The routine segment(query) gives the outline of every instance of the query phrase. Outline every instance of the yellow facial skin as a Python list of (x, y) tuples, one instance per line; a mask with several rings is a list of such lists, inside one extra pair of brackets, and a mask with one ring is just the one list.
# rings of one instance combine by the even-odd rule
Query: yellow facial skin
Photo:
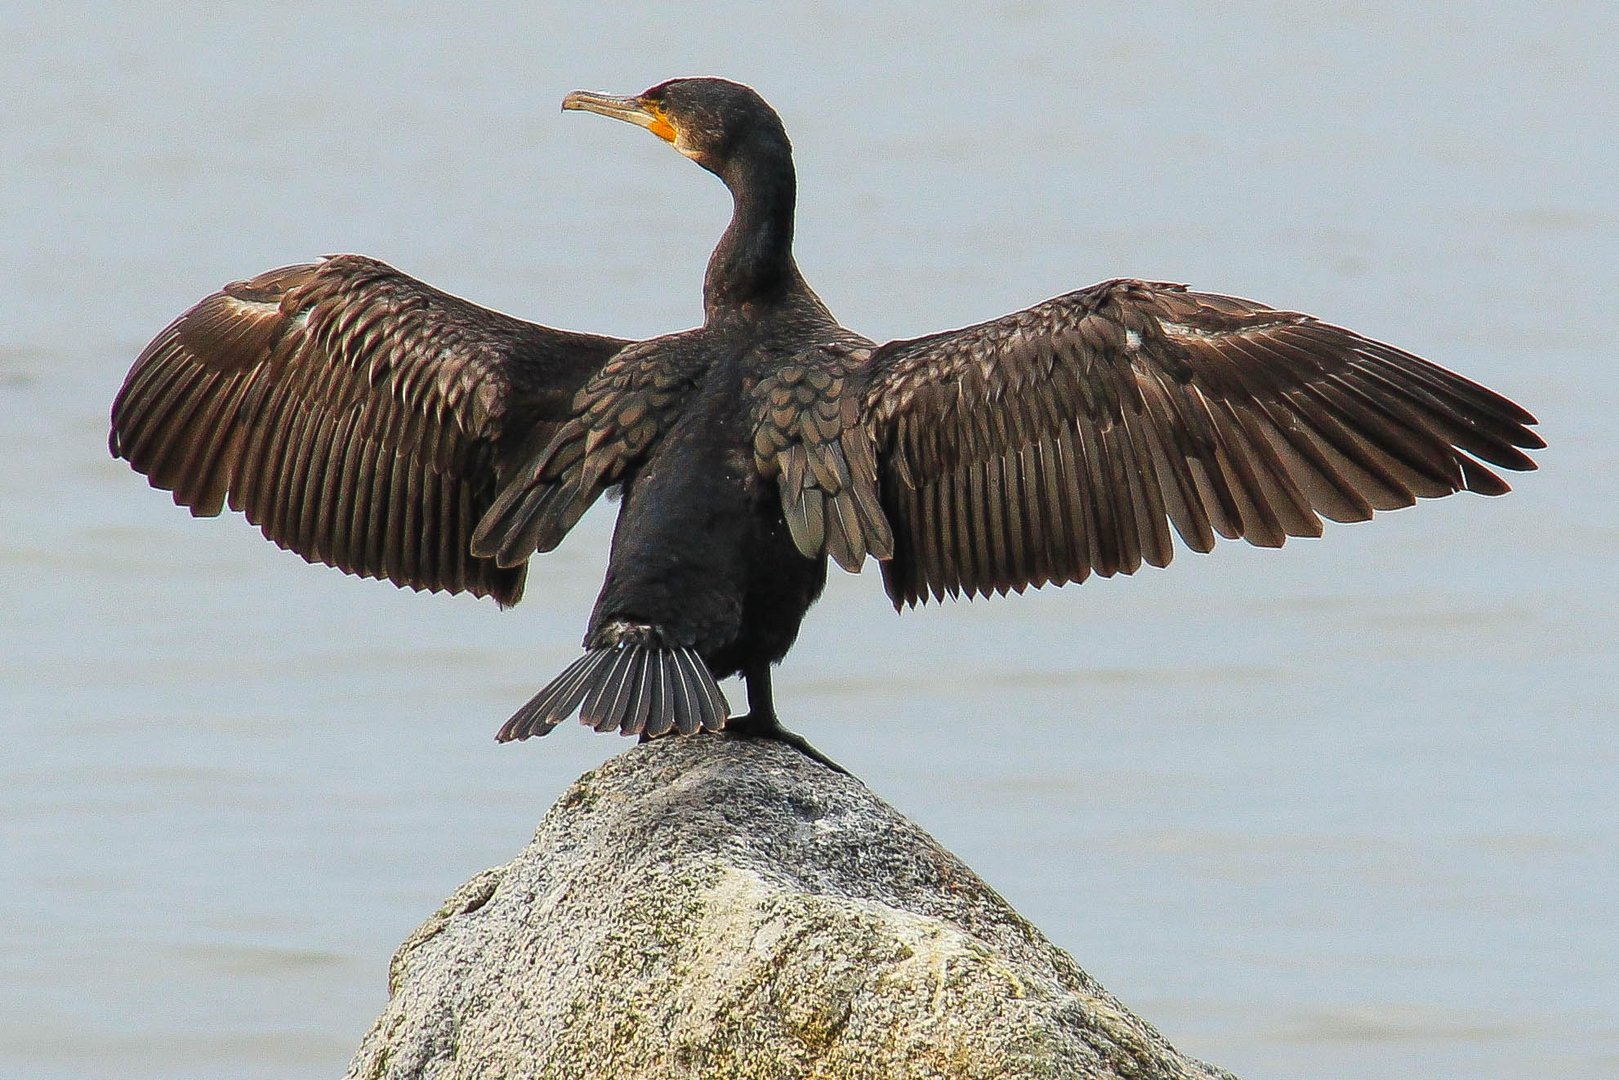
[(678, 133), (661, 108), (655, 105), (645, 106), (652, 119), (647, 128), (652, 133), (672, 145), (677, 143)]

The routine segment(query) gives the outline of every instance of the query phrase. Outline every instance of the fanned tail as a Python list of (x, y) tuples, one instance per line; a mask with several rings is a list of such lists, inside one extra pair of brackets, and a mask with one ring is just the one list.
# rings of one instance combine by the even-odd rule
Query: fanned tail
[(496, 741), (505, 742), (548, 733), (577, 711), (581, 722), (599, 731), (617, 730), (624, 735), (660, 736), (674, 730), (683, 735), (723, 729), (729, 712), (728, 703), (701, 658), (689, 647), (671, 647), (647, 641), (620, 640), (617, 644), (589, 649), (522, 707), (499, 730)]

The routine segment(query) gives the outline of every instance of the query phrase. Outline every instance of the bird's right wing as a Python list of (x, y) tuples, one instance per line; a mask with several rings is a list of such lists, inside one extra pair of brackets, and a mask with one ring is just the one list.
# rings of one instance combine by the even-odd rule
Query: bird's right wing
[(1465, 489), (1494, 496), (1508, 487), (1489, 467), (1534, 469), (1522, 450), (1542, 447), (1531, 414), (1499, 394), (1407, 352), (1305, 315), (1176, 285), (1121, 279), (1078, 291), (977, 326), (883, 346), (871, 357), (860, 416), (877, 452), (883, 503), (894, 531), (894, 557), (883, 564), (885, 584), (896, 605), (959, 592), (986, 594), (1165, 565), (1171, 559), (1170, 523), (1192, 550), (1208, 551), (1216, 535), (1276, 547), (1289, 536), (1320, 535), (1322, 517), (1343, 522)]
[(145, 348), (128, 375), (112, 407), (110, 449), (197, 516), (216, 516), (227, 502), (282, 547), (356, 575), (386, 579), (411, 588), (490, 595), (506, 606), (521, 596), (526, 565), (504, 567), (470, 552), (470, 537), (507, 475), (539, 449), (567, 416), (577, 389), (629, 341), (543, 327), (460, 300), (367, 257), (343, 255), (271, 271), (221, 289), (184, 313)]

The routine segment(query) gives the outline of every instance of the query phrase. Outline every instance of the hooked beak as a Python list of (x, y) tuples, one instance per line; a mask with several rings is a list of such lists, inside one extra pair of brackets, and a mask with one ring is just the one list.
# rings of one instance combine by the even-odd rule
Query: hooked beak
[(646, 102), (640, 96), (616, 96), (583, 91), (575, 91), (566, 95), (562, 103), (562, 109), (592, 112), (643, 127), (668, 142), (675, 143), (676, 130), (661, 109)]

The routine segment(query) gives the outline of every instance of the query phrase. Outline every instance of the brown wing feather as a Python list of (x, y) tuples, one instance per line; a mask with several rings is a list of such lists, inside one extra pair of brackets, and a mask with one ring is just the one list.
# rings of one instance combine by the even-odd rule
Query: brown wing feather
[(985, 594), (1165, 565), (1173, 554), (1169, 525), (1192, 550), (1209, 551), (1216, 535), (1277, 547), (1289, 536), (1320, 535), (1322, 518), (1347, 521), (1465, 489), (1497, 495), (1508, 487), (1488, 466), (1520, 471), (1536, 467), (1522, 450), (1543, 447), (1530, 413), (1492, 391), (1401, 350), (1301, 314), (1173, 285), (1118, 279), (977, 326), (883, 346), (872, 355), (862, 376), (861, 422), (878, 452), (883, 509), (894, 530), (894, 557), (884, 564), (885, 583), (897, 606), (960, 593)]
[(469, 552), (470, 537), (506, 474), (538, 450), (563, 419), (580, 384), (628, 342), (546, 328), (501, 314), (438, 291), (375, 260), (350, 255), (274, 270), (206, 297), (159, 334), (137, 359), (113, 405), (109, 448), (199, 517), (217, 515), (228, 502), (281, 547), (357, 575), (387, 579), (410, 588), (491, 595), (504, 605), (516, 602), (522, 591), (524, 566), (503, 567)]
[(582, 386), (573, 403), (572, 415), (556, 431), (542, 452), (530, 458), (505, 486), (471, 539), (472, 551), (505, 566), (519, 565), (533, 553), (552, 551), (605, 490), (625, 480), (667, 430), (710, 360), (701, 346), (703, 331), (697, 330), (645, 341), (618, 354)]
[(892, 557), (895, 539), (879, 499), (875, 449), (860, 419), (859, 375), (871, 359), (869, 347), (837, 344), (807, 350), (758, 383), (753, 392), (755, 465), (761, 476), (776, 479), (785, 520), (798, 550), (812, 558), (827, 553), (847, 571), (857, 572), (868, 554), (881, 560)]

